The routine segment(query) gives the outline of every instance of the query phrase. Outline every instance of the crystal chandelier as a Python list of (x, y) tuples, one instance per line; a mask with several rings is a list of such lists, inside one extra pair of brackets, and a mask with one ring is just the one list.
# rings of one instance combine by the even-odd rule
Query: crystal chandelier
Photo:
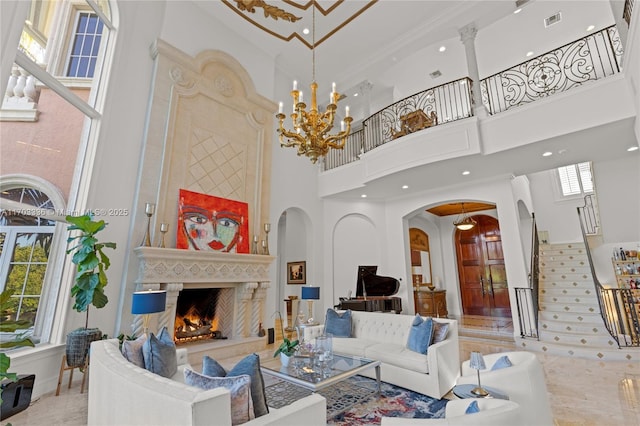
[(345, 117), (341, 124), (340, 132), (333, 135), (329, 134), (333, 126), (339, 95), (336, 91), (335, 83), (332, 84), (332, 91), (330, 95), (330, 102), (324, 114), (318, 110), (317, 99), (317, 90), (318, 86), (315, 80), (315, 6), (312, 6), (312, 64), (311, 103), (309, 111), (305, 110), (307, 106), (303, 100), (303, 93), (297, 89), (297, 81), (293, 81), (293, 89), (291, 93), (293, 100), (293, 111), (291, 115), (294, 130), (286, 130), (283, 125), (285, 117), (283, 110), (283, 103), (279, 102), (279, 110), (276, 117), (279, 121), (278, 133), (280, 134), (280, 143), (282, 147), (297, 147), (299, 156), (304, 154), (315, 164), (319, 157), (323, 157), (327, 154), (330, 148), (342, 149), (350, 132), (352, 119), (349, 115), (349, 107), (345, 106)]

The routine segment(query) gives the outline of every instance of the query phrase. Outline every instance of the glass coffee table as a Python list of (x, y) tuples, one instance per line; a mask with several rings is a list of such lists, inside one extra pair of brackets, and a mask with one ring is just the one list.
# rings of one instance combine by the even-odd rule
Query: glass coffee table
[[(327, 419), (334, 416), (369, 398), (373, 395), (380, 395), (381, 390), (380, 371), (380, 361), (358, 357), (338, 355), (334, 354), (333, 359), (329, 361), (320, 362), (315, 358), (300, 356), (291, 358), (288, 366), (282, 366), (279, 358), (261, 360), (261, 370), (264, 374), (282, 380), (280, 384), (274, 385), (271, 390), (267, 384), (269, 380), (265, 377), (265, 390), (268, 396), (271, 391), (280, 395), (287, 394), (286, 398), (279, 397), (280, 406), (285, 405), (312, 393), (319, 393), (327, 399)], [(358, 380), (349, 381), (348, 379), (362, 372), (375, 367), (375, 389), (363, 388), (351, 382), (358, 382)], [(372, 380), (366, 379), (372, 384)]]

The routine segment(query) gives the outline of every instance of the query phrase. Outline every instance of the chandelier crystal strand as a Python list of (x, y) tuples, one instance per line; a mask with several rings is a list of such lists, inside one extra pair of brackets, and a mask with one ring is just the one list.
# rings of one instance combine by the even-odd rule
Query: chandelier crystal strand
[(340, 132), (333, 135), (329, 134), (333, 127), (339, 96), (335, 89), (335, 83), (333, 84), (329, 104), (325, 113), (319, 112), (317, 102), (317, 90), (318, 86), (315, 80), (315, 4), (312, 10), (312, 67), (311, 102), (309, 111), (305, 110), (307, 106), (303, 101), (303, 93), (297, 89), (297, 81), (293, 81), (293, 89), (291, 93), (293, 100), (293, 111), (291, 115), (293, 130), (284, 129), (284, 121), (286, 117), (283, 112), (283, 103), (279, 102), (279, 111), (276, 117), (279, 121), (279, 126), (278, 130), (281, 147), (297, 147), (299, 156), (305, 155), (315, 164), (319, 158), (324, 157), (328, 152), (330, 148), (337, 149), (343, 149), (350, 131), (352, 119), (349, 115), (349, 106), (345, 107), (345, 117), (341, 124)]

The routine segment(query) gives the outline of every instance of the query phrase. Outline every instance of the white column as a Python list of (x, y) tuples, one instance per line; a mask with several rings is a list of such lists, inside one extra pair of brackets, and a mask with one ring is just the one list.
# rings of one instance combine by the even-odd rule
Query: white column
[(486, 117), (487, 113), (482, 102), (481, 91), (477, 59), (474, 42), (477, 34), (477, 30), (473, 22), (458, 30), (465, 49), (466, 58), (469, 76), (472, 81), (472, 107), (474, 111), (474, 115), (478, 117)]
[(258, 286), (253, 295), (253, 300), (252, 317), (250, 335), (253, 336), (257, 336), (259, 329), (259, 324), (263, 324), (264, 328), (264, 313), (266, 296), (268, 288), (270, 288), (270, 282), (259, 282)]
[(247, 282), (238, 288), (238, 310), (235, 333), (236, 336), (245, 338), (250, 336), (251, 322), (251, 312), (253, 293), (258, 286), (258, 282)]

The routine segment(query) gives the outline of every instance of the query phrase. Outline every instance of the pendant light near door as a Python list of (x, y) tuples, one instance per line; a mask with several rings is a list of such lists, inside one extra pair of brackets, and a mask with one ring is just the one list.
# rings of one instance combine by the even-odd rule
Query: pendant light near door
[(464, 209), (464, 203), (461, 203), (461, 207), (462, 211), (461, 215), (453, 222), (454, 226), (460, 230), (464, 231), (472, 229), (477, 223), (474, 219), (467, 215)]

